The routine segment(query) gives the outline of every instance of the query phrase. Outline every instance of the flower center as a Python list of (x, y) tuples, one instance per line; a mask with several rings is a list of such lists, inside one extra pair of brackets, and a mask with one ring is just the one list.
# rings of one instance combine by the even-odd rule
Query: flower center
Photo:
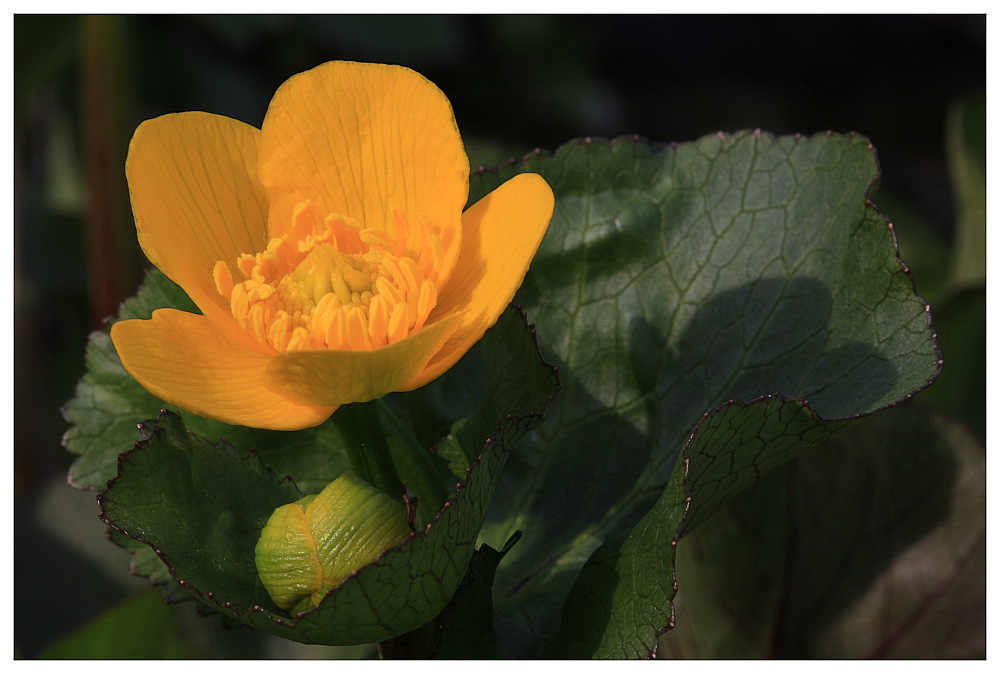
[(238, 323), (261, 343), (280, 351), (310, 349), (370, 350), (393, 343), (421, 329), (437, 301), (437, 278), (443, 256), (442, 240), (427, 222), (413, 228), (403, 214), (393, 209), (394, 235), (379, 229), (362, 229), (354, 220), (336, 214), (326, 217), (322, 231), (316, 227), (312, 206), (304, 201), (294, 209), (292, 233), (272, 239), (263, 253), (241, 255), (235, 265), (245, 280), (235, 284), (230, 267), (222, 261), (216, 263), (213, 274), (218, 291), (230, 301), (231, 310)]

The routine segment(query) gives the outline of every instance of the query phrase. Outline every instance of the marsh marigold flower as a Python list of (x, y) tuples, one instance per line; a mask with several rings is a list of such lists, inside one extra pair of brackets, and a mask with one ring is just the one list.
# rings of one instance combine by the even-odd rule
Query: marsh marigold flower
[(550, 187), (536, 174), (517, 175), (463, 212), (469, 192), (469, 165), (449, 101), (437, 87), (413, 70), (390, 65), (332, 62), (293, 77), (276, 90), (260, 130), (227, 117), (198, 112), (171, 114), (141, 123), (130, 144), (126, 170), (139, 242), (150, 261), (188, 293), (202, 314), (160, 308), (148, 319), (115, 323), (110, 334), (126, 370), (151, 392), (167, 402), (200, 415), (235, 424), (274, 429), (299, 429), (322, 423), (342, 404), (372, 400), (390, 392), (416, 389), (444, 373), (493, 325), (520, 285), (551, 218), (554, 201)]

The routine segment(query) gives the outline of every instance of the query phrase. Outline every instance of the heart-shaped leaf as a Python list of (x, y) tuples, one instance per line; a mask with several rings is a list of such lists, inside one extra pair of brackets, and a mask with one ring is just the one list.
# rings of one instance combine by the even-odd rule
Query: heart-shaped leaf
[[(937, 377), (941, 363), (926, 309), (896, 251), (894, 228), (869, 199), (879, 173), (873, 146), (859, 134), (775, 137), (759, 132), (713, 135), (688, 144), (657, 146), (636, 138), (574, 141), (550, 155), (539, 151), (496, 172), (481, 170), (473, 184), (473, 200), (516, 172), (541, 172), (557, 194), (556, 213), (517, 298), (538, 324), (541, 350), (560, 367), (563, 394), (549, 421), (511, 458), (482, 538), (495, 546), (518, 529), (525, 535), (496, 571), (497, 631), (501, 650), (516, 657), (557, 651), (564, 655), (631, 655), (655, 652), (657, 635), (668, 627), (671, 545), (679, 535), (677, 505), (691, 496), (685, 527), (691, 527), (766, 473), (843, 424), (824, 420), (854, 418), (905, 399)], [(553, 647), (563, 614), (598, 623), (604, 631), (576, 651)], [(604, 542), (618, 550), (600, 550), (584, 576), (604, 568), (617, 578), (617, 599), (591, 592), (586, 577), (569, 593), (586, 559)], [(626, 562), (621, 551), (638, 549), (627, 538), (642, 534), (641, 545), (663, 551), (651, 564)], [(638, 590), (656, 584), (666, 588), (647, 600), (654, 617), (633, 614), (634, 605), (647, 597)], [(685, 446), (691, 463), (687, 480), (678, 461)]]

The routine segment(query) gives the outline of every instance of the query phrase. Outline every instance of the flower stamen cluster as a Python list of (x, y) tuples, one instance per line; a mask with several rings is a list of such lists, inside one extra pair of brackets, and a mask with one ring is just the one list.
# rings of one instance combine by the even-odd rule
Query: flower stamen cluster
[(322, 231), (316, 233), (314, 209), (309, 202), (302, 202), (294, 209), (292, 232), (270, 240), (266, 250), (255, 255), (241, 254), (235, 265), (245, 280), (235, 284), (231, 269), (223, 260), (216, 263), (213, 273), (217, 291), (229, 300), (232, 313), (241, 328), (279, 352), (312, 349), (370, 350), (392, 344), (421, 329), (437, 302), (437, 281), (443, 258), (443, 246), (440, 237), (431, 224), (421, 221), (414, 227), (400, 210), (393, 209), (393, 234), (377, 229), (363, 228), (351, 218), (332, 214), (326, 217)]

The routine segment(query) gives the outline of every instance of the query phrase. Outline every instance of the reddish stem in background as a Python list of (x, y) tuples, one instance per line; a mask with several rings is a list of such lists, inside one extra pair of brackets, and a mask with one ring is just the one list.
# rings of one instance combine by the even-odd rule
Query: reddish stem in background
[(86, 16), (81, 19), (80, 35), (81, 41), (82, 139), (87, 196), (86, 234), (87, 242), (90, 317), (95, 328), (105, 318), (116, 314), (121, 301), (133, 292), (139, 277), (139, 266), (124, 174), (128, 134), (125, 109), (127, 94), (131, 89), (126, 73), (127, 18), (118, 16)]

